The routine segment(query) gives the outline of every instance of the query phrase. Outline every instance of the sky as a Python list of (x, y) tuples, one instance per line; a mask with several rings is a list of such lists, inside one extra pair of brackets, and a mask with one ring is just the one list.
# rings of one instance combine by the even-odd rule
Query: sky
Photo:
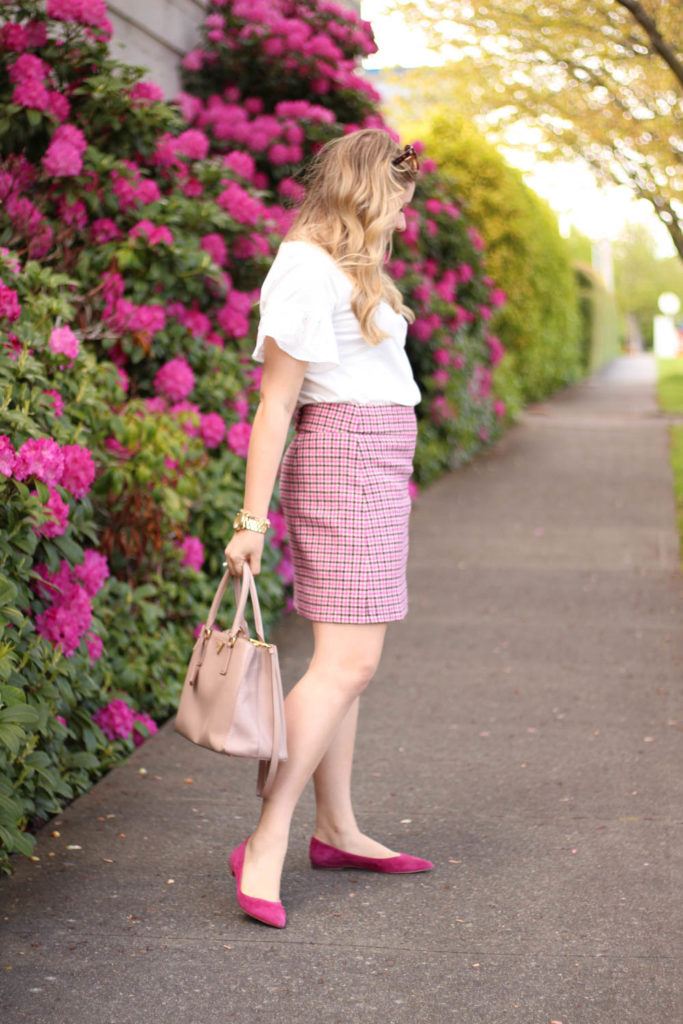
[[(657, 240), (659, 256), (673, 255), (675, 250), (665, 226), (661, 224), (647, 201), (635, 199), (626, 187), (599, 187), (590, 168), (583, 161), (561, 162), (536, 161), (528, 149), (528, 135), (524, 139), (525, 145), (516, 150), (514, 135), (503, 151), (506, 159), (523, 171), (526, 183), (549, 202), (558, 214), (561, 229), (565, 234), (572, 224), (595, 242), (605, 238), (614, 241), (628, 221), (647, 224)], [(404, 67), (437, 66), (442, 62), (437, 54), (427, 48), (424, 35), (413, 27), (408, 29), (400, 14), (386, 15), (387, 0), (361, 0), (361, 16), (372, 23), (379, 51), (362, 62), (365, 69), (375, 70), (387, 67)]]

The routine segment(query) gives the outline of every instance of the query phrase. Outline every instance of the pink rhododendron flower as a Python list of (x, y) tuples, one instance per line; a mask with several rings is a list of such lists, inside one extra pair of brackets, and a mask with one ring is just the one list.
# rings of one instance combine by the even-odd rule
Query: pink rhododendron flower
[(9, 23), (0, 28), (0, 48), (10, 52), (21, 52), (29, 48), (27, 31), (22, 25), (14, 23)]
[(48, 67), (44, 61), (35, 55), (31, 54), (21, 54), (10, 66), (8, 71), (10, 82), (16, 84), (24, 81), (31, 80), (43, 81), (46, 77), (48, 72)]
[(13, 473), (16, 458), (16, 454), (13, 446), (8, 436), (4, 434), (0, 436), (0, 475), (7, 477), (11, 477)]
[(136, 83), (130, 91), (130, 96), (135, 106), (144, 106), (156, 102), (164, 102), (164, 91), (155, 83), (143, 81)]
[(62, 716), (58, 715), (55, 715), (55, 720), (60, 723), (63, 727), (67, 728), (67, 723), (66, 719)]
[(58, 215), (61, 222), (68, 226), (72, 226), (81, 229), (88, 223), (88, 214), (87, 209), (83, 201), (78, 199), (71, 203), (63, 196), (58, 199), (57, 207)]
[(504, 418), (506, 411), (506, 404), (503, 400), (495, 399), (493, 406), (495, 415), (499, 418)]
[(504, 306), (507, 301), (507, 296), (505, 291), (500, 288), (494, 288), (489, 295), (489, 303), (492, 307), (497, 308)]
[(439, 388), (445, 388), (449, 380), (449, 374), (448, 370), (442, 368), (437, 370), (432, 374), (431, 379), (434, 385)]
[(109, 218), (101, 218), (94, 220), (91, 224), (91, 233), (92, 241), (97, 245), (101, 245), (119, 238), (122, 233), (115, 222)]
[(12, 95), (12, 103), (28, 108), (43, 111), (47, 109), (49, 104), (49, 93), (42, 81), (34, 78), (27, 78), (15, 86)]
[(410, 327), (411, 334), (420, 342), (426, 342), (431, 337), (432, 331), (430, 323), (425, 319), (417, 318)]
[[(49, 497), (44, 507), (46, 511), (50, 514), (50, 518), (45, 522), (37, 524), (33, 527), (34, 531), (40, 536), (51, 538), (63, 535), (67, 529), (69, 507), (54, 488), (50, 487)], [(38, 492), (31, 492), (35, 494)]]
[(195, 49), (186, 54), (182, 61), (182, 66), (185, 70), (192, 71), (197, 71), (201, 69), (203, 65), (205, 56), (205, 52), (199, 49)]
[(154, 379), (154, 387), (157, 392), (173, 400), (180, 400), (186, 398), (195, 387), (195, 379), (193, 371), (187, 361), (179, 357), (164, 364), (157, 372)]
[(200, 434), (201, 415), (197, 404), (186, 401), (180, 401), (171, 406), (168, 411), (173, 415), (179, 416), (182, 428), (186, 434), (191, 437), (198, 437)]
[(283, 198), (297, 204), (302, 200), (305, 193), (305, 188), (293, 179), (288, 177), (281, 180), (277, 187), (278, 194)]
[(64, 469), (60, 483), (67, 490), (76, 498), (82, 498), (89, 491), (95, 476), (95, 465), (90, 450), (80, 444), (64, 445), (62, 451), (64, 458)]
[(226, 211), (236, 222), (248, 224), (257, 224), (264, 212), (262, 204), (254, 198), (236, 182), (230, 182), (223, 192), (219, 194), (216, 201), (220, 207)]
[(226, 439), (229, 448), (239, 456), (246, 458), (248, 449), (252, 426), (246, 422), (239, 422), (234, 424), (228, 429)]
[(113, 27), (107, 17), (107, 9), (105, 0), (47, 0), (46, 11), (49, 17), (68, 22), (74, 21), (92, 28), (100, 29), (106, 39), (113, 33)]
[(225, 166), (244, 178), (250, 181), (252, 180), (256, 170), (255, 161), (251, 154), (241, 150), (235, 150), (223, 156), (223, 162)]
[(278, 547), (285, 540), (287, 533), (284, 516), (279, 511), (273, 511), (268, 514), (272, 532), (271, 543)]
[(174, 241), (172, 233), (168, 227), (163, 225), (158, 226), (148, 220), (142, 220), (130, 230), (129, 235), (132, 238), (143, 236), (146, 237), (150, 245), (153, 246), (160, 242), (172, 246)]
[(223, 419), (219, 414), (211, 412), (206, 414), (201, 417), (200, 431), (207, 448), (213, 448), (218, 446), (224, 437), (226, 428)]
[(123, 460), (127, 460), (131, 457), (132, 453), (127, 447), (123, 445), (114, 437), (110, 437), (104, 440), (104, 448), (113, 455)]
[(117, 376), (119, 385), (125, 394), (127, 394), (129, 389), (129, 379), (128, 375), (124, 369), (120, 367), (116, 367)]
[(93, 720), (109, 740), (126, 739), (132, 733), (135, 720), (135, 714), (133, 710), (124, 700), (117, 698), (108, 703), (105, 707), (101, 708), (92, 716)]
[(293, 561), (290, 552), (283, 552), (283, 556), (278, 564), (275, 568), (275, 571), (286, 585), (292, 585), (294, 578), (294, 570)]
[(482, 251), (485, 247), (485, 242), (480, 232), (473, 226), (468, 226), (467, 233), (474, 247), (478, 251)]
[(497, 365), (503, 357), (505, 353), (504, 346), (498, 337), (489, 334), (486, 339), (489, 349), (491, 362), (493, 365)]
[(103, 642), (100, 636), (94, 633), (90, 632), (86, 636), (86, 646), (91, 662), (94, 662), (100, 658), (103, 652)]
[(184, 311), (179, 317), (180, 322), (196, 337), (203, 337), (207, 335), (211, 328), (211, 321), (207, 315), (196, 309)]
[(69, 326), (65, 326), (52, 329), (48, 344), (51, 351), (56, 354), (63, 354), (72, 360), (78, 356), (79, 348), (79, 343), (78, 339)]
[(191, 178), (182, 186), (183, 194), (189, 198), (197, 198), (204, 194), (204, 188), (199, 179)]
[(93, 549), (86, 549), (84, 553), (84, 560), (82, 564), (73, 566), (72, 571), (75, 578), (81, 581), (87, 594), (92, 597), (99, 591), (110, 574), (106, 558), (100, 553)]
[(200, 539), (187, 534), (179, 545), (180, 550), (183, 552), (182, 565), (190, 567), (196, 571), (200, 571), (204, 560), (204, 547)]
[(26, 36), (26, 44), (28, 48), (41, 48), (47, 44), (47, 29), (44, 21), (30, 21), (24, 25)]
[(450, 361), (450, 356), (449, 351), (443, 348), (435, 350), (433, 358), (435, 362), (440, 366), (447, 366)]
[(464, 284), (468, 283), (474, 278), (474, 268), (469, 264), (461, 264), (456, 270), (459, 281)]
[(209, 141), (205, 134), (199, 129), (192, 128), (183, 132), (175, 139), (174, 148), (176, 154), (188, 157), (193, 160), (204, 159), (208, 153), (209, 149)]
[(54, 582), (58, 579), (59, 592), (54, 595), (53, 604), (35, 618), (36, 631), (56, 647), (61, 647), (66, 657), (71, 657), (76, 650), (84, 633), (88, 630), (92, 619), (92, 610), (89, 596), (80, 584), (71, 580), (68, 575), (69, 569), (68, 563), (63, 562), (59, 574), (45, 574), (46, 580)]
[(47, 390), (43, 392), (53, 408), (53, 411), (56, 417), (60, 417), (63, 415), (64, 403), (62, 396), (57, 390)]
[(246, 419), (249, 413), (249, 400), (243, 395), (236, 398), (232, 403), (232, 408), (240, 420)]
[[(158, 732), (158, 728), (157, 723), (151, 718), (149, 714), (136, 712), (134, 716), (135, 723), (139, 723), (146, 728), (150, 736)], [(132, 734), (135, 747), (139, 746), (145, 741), (147, 737), (134, 728)]]
[(47, 173), (57, 177), (65, 177), (78, 175), (82, 169), (83, 162), (82, 157), (87, 147), (87, 141), (82, 131), (71, 124), (63, 124), (57, 128), (42, 160), (43, 166)]
[(70, 112), (70, 103), (66, 96), (59, 92), (54, 90), (48, 92), (48, 102), (47, 109), (49, 113), (53, 115), (55, 119), (61, 123), (68, 119)]
[(21, 315), (21, 306), (18, 300), (18, 293), (14, 290), (8, 287), (0, 280), (0, 318), (7, 318), (10, 323), (15, 321)]
[(32, 438), (23, 443), (16, 454), (16, 459), (14, 467), (14, 474), (17, 479), (23, 480), (32, 474), (48, 485), (56, 485), (60, 483), (64, 468), (64, 455), (59, 445), (52, 438)]

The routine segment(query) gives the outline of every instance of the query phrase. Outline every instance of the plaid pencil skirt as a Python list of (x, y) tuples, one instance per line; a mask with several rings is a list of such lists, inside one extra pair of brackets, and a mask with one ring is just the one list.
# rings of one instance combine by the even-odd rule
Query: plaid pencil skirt
[(283, 459), (280, 480), (280, 496), (294, 562), (294, 605), (299, 614), (314, 621), (345, 623), (376, 623), (402, 619), (407, 613), (406, 571), (410, 506), (409, 484), (417, 432), (414, 408), (396, 405), (361, 405), (346, 403), (305, 404), (295, 415), (296, 434)]

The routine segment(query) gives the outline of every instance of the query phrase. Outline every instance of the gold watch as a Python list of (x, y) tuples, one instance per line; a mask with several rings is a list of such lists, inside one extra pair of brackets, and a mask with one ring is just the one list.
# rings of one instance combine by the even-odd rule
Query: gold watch
[(236, 531), (248, 530), (256, 533), (265, 534), (270, 526), (270, 521), (266, 518), (260, 518), (241, 508), (233, 522), (233, 529)]

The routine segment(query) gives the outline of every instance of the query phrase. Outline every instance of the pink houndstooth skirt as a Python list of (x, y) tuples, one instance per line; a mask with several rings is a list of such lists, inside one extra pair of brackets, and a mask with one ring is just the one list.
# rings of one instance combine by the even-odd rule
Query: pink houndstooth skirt
[(343, 403), (321, 403), (302, 406), (296, 414), (296, 434), (283, 459), (280, 481), (280, 496), (294, 562), (294, 605), (299, 614), (311, 620), (342, 623), (376, 623), (402, 619), (407, 613), (406, 567), (408, 550), (408, 527), (411, 502), (408, 488), (417, 434), (414, 408), (395, 405), (359, 405)]

